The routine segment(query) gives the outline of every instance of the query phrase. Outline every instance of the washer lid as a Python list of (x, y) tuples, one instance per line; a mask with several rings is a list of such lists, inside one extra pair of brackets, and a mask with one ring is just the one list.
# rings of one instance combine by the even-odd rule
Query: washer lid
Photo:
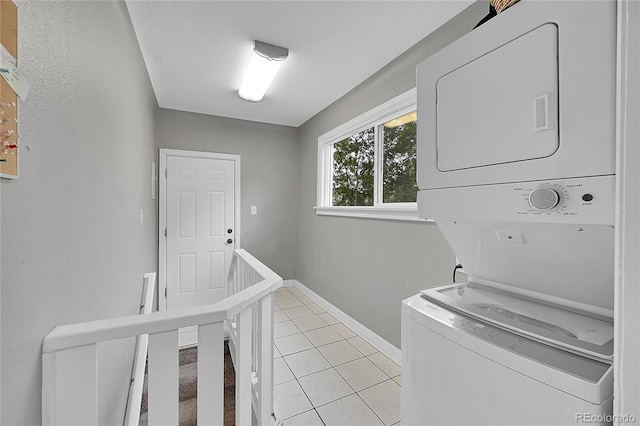
[(562, 307), (498, 290), (477, 283), (465, 282), (425, 290), (421, 293), (428, 299), (458, 311), (486, 321), (499, 327), (560, 348), (601, 360), (611, 361), (613, 357), (613, 323), (582, 312), (568, 310)]
[[(415, 364), (430, 362), (428, 354), (424, 354), (424, 344), (428, 346), (434, 344), (446, 352), (469, 351), (470, 360), (475, 358), (488, 360), (525, 376), (530, 380), (536, 381), (598, 406), (606, 402), (613, 394), (613, 366), (607, 361), (594, 359), (543, 343), (495, 326), (429, 300), (418, 294), (403, 301), (402, 310), (403, 346), (405, 338), (413, 341), (425, 339), (419, 345), (423, 352), (407, 351), (415, 356)], [(490, 389), (493, 394), (513, 390), (509, 382), (498, 380), (483, 389)], [(458, 364), (445, 362), (440, 368), (458, 370)], [(470, 361), (470, 369), (477, 369), (479, 364)], [(439, 342), (440, 337), (449, 341), (436, 343), (433, 339)]]

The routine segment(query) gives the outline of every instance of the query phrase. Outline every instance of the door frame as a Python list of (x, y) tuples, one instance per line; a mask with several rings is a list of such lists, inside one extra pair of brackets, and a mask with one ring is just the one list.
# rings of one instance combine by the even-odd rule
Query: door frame
[(167, 304), (166, 255), (167, 250), (165, 232), (166, 226), (167, 196), (166, 192), (167, 184), (167, 159), (170, 156), (209, 159), (224, 160), (230, 160), (234, 162), (234, 232), (235, 236), (233, 245), (235, 249), (241, 247), (241, 203), (240, 199), (241, 191), (241, 156), (238, 154), (231, 154), (196, 151), (169, 149), (160, 148), (159, 151), (159, 202), (158, 255), (158, 305), (159, 311), (166, 311)]
[(640, 324), (640, 314), (637, 308), (640, 298), (638, 283), (640, 276), (640, 244), (638, 218), (640, 214), (640, 197), (637, 190), (637, 183), (639, 178), (640, 150), (638, 143), (640, 136), (640, 126), (635, 118), (640, 111), (640, 89), (637, 82), (640, 75), (640, 56), (636, 45), (640, 37), (640, 5), (635, 0), (617, 0), (618, 13), (617, 28), (617, 93), (616, 118), (617, 122), (616, 143), (617, 162), (616, 167), (615, 268), (614, 309), (614, 371), (613, 412), (615, 425), (625, 423), (624, 416), (640, 418), (640, 388), (638, 381), (640, 374), (637, 361), (640, 354), (640, 339), (637, 331)]

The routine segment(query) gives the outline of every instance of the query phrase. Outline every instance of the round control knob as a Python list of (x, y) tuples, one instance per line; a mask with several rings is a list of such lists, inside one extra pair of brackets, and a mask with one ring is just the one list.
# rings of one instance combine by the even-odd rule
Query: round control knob
[(553, 209), (560, 203), (561, 199), (560, 195), (557, 191), (552, 188), (545, 187), (541, 187), (533, 191), (529, 196), (529, 203), (534, 209), (542, 211), (548, 211)]

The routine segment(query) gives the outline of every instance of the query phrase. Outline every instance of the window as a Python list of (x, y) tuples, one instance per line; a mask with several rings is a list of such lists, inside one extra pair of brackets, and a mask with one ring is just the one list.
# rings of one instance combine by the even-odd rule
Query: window
[(416, 93), (414, 89), (319, 137), (318, 146), (318, 204), (316, 208), (317, 214), (369, 217), (389, 219), (418, 220), (416, 205), (417, 190), (416, 179)]

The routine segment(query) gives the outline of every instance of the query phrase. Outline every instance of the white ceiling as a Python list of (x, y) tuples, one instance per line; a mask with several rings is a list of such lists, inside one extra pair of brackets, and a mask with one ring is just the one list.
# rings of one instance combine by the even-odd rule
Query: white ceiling
[[(126, 0), (127, 6), (160, 108), (165, 108), (297, 127), (352, 89), (469, 5), (473, 0), (384, 1), (246, 1)], [(288, 48), (290, 53), (261, 103), (250, 103), (237, 98), (237, 91), (249, 61), (254, 39)]]

